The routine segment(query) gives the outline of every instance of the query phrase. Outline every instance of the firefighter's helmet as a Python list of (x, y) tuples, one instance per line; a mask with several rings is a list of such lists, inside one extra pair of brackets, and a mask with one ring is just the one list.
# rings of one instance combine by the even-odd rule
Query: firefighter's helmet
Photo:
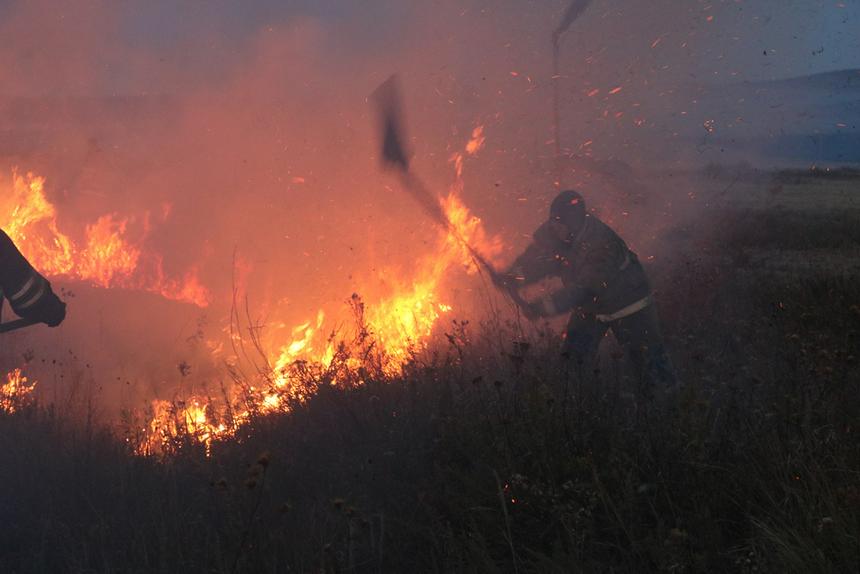
[(550, 207), (549, 217), (550, 221), (557, 221), (567, 226), (571, 234), (576, 234), (581, 228), (585, 221), (586, 216), (585, 201), (579, 193), (573, 190), (566, 190), (559, 193), (553, 201)]

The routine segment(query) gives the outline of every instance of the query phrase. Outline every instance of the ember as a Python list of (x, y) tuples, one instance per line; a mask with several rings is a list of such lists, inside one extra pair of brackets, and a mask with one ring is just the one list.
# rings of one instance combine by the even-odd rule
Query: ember
[(33, 399), (33, 392), (36, 387), (36, 382), (29, 382), (27, 377), (23, 375), (21, 368), (17, 368), (6, 374), (6, 382), (0, 385), (0, 412), (13, 413), (32, 403)]
[(248, 378), (241, 379), (225, 393), (224, 401), (196, 395), (177, 401), (153, 400), (151, 421), (142, 430), (142, 438), (134, 449), (140, 454), (154, 454), (175, 449), (185, 440), (202, 443), (208, 451), (213, 441), (229, 437), (253, 416), (288, 410), (292, 401), (305, 401), (310, 393), (301, 376), (309, 370), (329, 374), (333, 385), (341, 384), (347, 379), (362, 380), (353, 371), (371, 366), (383, 377), (397, 375), (405, 363), (426, 348), (439, 319), (453, 310), (444, 298), (444, 279), (454, 267), (462, 267), (469, 273), (477, 273), (477, 268), (466, 244), (474, 246), (485, 256), (491, 258), (500, 254), (502, 247), (501, 239), (487, 235), (480, 220), (462, 202), (464, 158), (478, 153), (485, 144), (484, 126), (476, 126), (462, 151), (449, 158), (454, 167), (455, 179), (446, 197), (438, 201), (453, 228), (441, 232), (433, 248), (417, 261), (413, 277), (400, 279), (395, 269), (385, 274), (388, 294), (374, 299), (367, 307), (356, 294), (352, 297), (351, 305), (357, 333), (336, 332), (334, 325), (348, 323), (348, 317), (329, 318), (321, 308), (314, 317), (291, 328), (287, 341), (269, 343), (264, 347), (278, 349), (270, 354), (262, 350), (264, 346), (252, 328), (253, 345), (265, 355), (264, 361), (267, 366)]

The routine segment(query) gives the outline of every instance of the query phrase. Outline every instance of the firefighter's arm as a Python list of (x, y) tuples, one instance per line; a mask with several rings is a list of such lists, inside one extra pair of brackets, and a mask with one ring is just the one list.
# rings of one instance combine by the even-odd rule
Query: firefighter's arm
[(536, 283), (547, 277), (559, 274), (559, 261), (556, 256), (557, 246), (553, 240), (551, 231), (547, 223), (543, 223), (533, 234), (533, 240), (522, 254), (514, 261), (505, 275), (513, 288), (519, 288)]
[(23, 318), (32, 319), (54, 327), (60, 324), (65, 317), (65, 304), (54, 293), (49, 282), (29, 264), (5, 232), (0, 229), (0, 288), (16, 314)]
[(519, 289), (535, 283), (547, 277), (558, 273), (557, 268), (557, 261), (554, 256), (535, 244), (531, 244), (517, 259), (505, 273), (501, 275), (502, 287), (509, 292), (513, 301), (519, 306), (526, 317), (533, 320), (540, 316), (535, 310), (534, 303), (527, 302), (519, 293)]
[(527, 248), (511, 265), (504, 275), (510, 287), (515, 289), (536, 283), (545, 278), (557, 273), (558, 262), (554, 255), (536, 243), (532, 243)]

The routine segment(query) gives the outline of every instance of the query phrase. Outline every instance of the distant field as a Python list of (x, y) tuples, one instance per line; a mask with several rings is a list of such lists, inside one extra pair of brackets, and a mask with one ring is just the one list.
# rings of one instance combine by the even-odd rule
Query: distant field
[(738, 166), (705, 168), (699, 179), (704, 186), (706, 195), (716, 201), (729, 203), (738, 207), (764, 209), (812, 210), (817, 211), (860, 209), (860, 170), (849, 168), (830, 168), (770, 170), (760, 170), (744, 165)]

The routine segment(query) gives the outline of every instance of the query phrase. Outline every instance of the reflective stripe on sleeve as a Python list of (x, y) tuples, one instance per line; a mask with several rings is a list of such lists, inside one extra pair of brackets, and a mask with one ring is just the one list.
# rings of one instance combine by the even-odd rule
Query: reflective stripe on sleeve
[(28, 279), (24, 283), (20, 289), (9, 298), (11, 302), (14, 302), (26, 295), (36, 280), (36, 272), (31, 271)]
[(9, 299), (12, 308), (17, 312), (28, 309), (41, 300), (45, 293), (47, 288), (47, 281), (34, 270), (30, 270), (30, 275), (24, 283)]
[(13, 303), (13, 308), (17, 311), (24, 310), (30, 307), (36, 303), (42, 298), (45, 293), (46, 283), (44, 280), (39, 281), (39, 286), (35, 293), (32, 296), (22, 303)]

